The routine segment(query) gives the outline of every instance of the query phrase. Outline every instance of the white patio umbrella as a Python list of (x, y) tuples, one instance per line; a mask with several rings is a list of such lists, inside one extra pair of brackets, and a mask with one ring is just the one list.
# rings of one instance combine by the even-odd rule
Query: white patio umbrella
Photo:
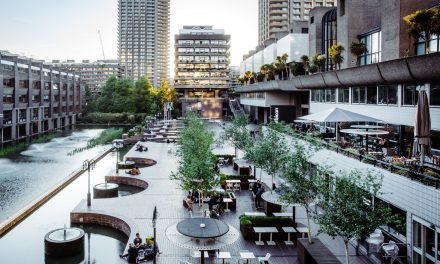
[(420, 90), (418, 94), (418, 101), (417, 105), (414, 132), (413, 156), (420, 155), (420, 163), (422, 167), (424, 163), (425, 156), (432, 156), (431, 147), (431, 141), (430, 136), (431, 124), (429, 104), (426, 92), (424, 90)]
[(336, 136), (338, 140), (339, 138), (338, 127), (337, 123), (342, 122), (378, 122), (382, 123), (383, 121), (372, 117), (360, 114), (346, 110), (338, 108), (333, 108), (325, 110), (316, 113), (300, 117), (299, 119), (315, 121), (316, 122), (336, 122)]

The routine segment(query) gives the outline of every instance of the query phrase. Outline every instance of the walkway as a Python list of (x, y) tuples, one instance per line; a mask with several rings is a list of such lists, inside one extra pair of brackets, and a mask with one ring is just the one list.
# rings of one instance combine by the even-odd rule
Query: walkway
[[(149, 147), (148, 152), (137, 152), (133, 149), (125, 156), (153, 159), (157, 161), (156, 165), (150, 167), (142, 168), (139, 176), (127, 176), (124, 171), (120, 169), (119, 176), (136, 178), (148, 182), (149, 187), (145, 191), (132, 195), (119, 198), (92, 200), (92, 206), (88, 209), (84, 200), (72, 211), (71, 215), (80, 214), (96, 214), (95, 220), (103, 221), (118, 228), (118, 221), (107, 219), (101, 215), (112, 216), (124, 220), (129, 226), (131, 230), (124, 230), (130, 236), (129, 241), (133, 240), (135, 232), (139, 232), (143, 238), (153, 234), (151, 219), (154, 206), (158, 207), (159, 217), (157, 224), (157, 233), (160, 249), (163, 253), (157, 258), (157, 263), (166, 263), (175, 264), (182, 260), (190, 261), (192, 263), (200, 263), (195, 259), (191, 259), (189, 250), (180, 248), (171, 243), (165, 236), (165, 231), (167, 227), (189, 217), (188, 213), (183, 207), (181, 203), (187, 193), (178, 188), (176, 183), (170, 180), (169, 176), (178, 167), (177, 158), (174, 154), (168, 153), (168, 147), (177, 148), (172, 144), (168, 145), (163, 143), (143, 142), (142, 144)], [(228, 263), (236, 263), (239, 258), (239, 251), (244, 249), (252, 251), (257, 256), (263, 256), (268, 252), (272, 254), (271, 263), (278, 264), (297, 264), (296, 246), (287, 246), (278, 241), (276, 246), (256, 246), (253, 241), (246, 241), (240, 237), (239, 241), (221, 250), (231, 252), (233, 259)], [(237, 197), (237, 210), (222, 215), (221, 219), (239, 230), (239, 221), (238, 216), (249, 211), (255, 211), (250, 191), (244, 190), (236, 193)], [(343, 261), (344, 253), (342, 245), (339, 241), (327, 237), (320, 236), (339, 258)], [(297, 219), (304, 223), (304, 210), (297, 210)], [(221, 129), (220, 126), (215, 124), (211, 126), (218, 136)], [(263, 179), (266, 183), (270, 183), (270, 177), (264, 172)], [(110, 171), (108, 176), (116, 176), (115, 171)], [(352, 263), (364, 263), (359, 258)], [(124, 260), (114, 260), (124, 264)], [(315, 225), (311, 230), (316, 233)], [(196, 205), (195, 214), (199, 210)], [(229, 146), (228, 150), (235, 150)], [(211, 263), (212, 259), (206, 262)]]

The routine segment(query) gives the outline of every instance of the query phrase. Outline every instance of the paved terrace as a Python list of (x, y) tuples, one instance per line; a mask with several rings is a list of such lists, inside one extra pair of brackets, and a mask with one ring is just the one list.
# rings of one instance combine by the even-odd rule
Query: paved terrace
[[(153, 234), (151, 219), (154, 206), (158, 206), (159, 218), (157, 222), (157, 239), (162, 253), (157, 259), (157, 263), (169, 263), (175, 264), (182, 260), (190, 261), (192, 263), (199, 263), (199, 259), (191, 259), (189, 250), (177, 247), (166, 238), (165, 233), (167, 227), (189, 217), (188, 213), (183, 207), (181, 203), (187, 193), (178, 188), (176, 183), (170, 180), (169, 176), (177, 167), (177, 159), (174, 154), (176, 146), (172, 144), (168, 144), (149, 142), (140, 143), (149, 147), (148, 152), (136, 152), (133, 147), (125, 157), (132, 157), (153, 159), (157, 161), (156, 165), (140, 169), (142, 174), (135, 176), (126, 175), (124, 170), (120, 170), (118, 175), (113, 171), (109, 172), (108, 178), (117, 179), (121, 181), (130, 181), (136, 179), (137, 184), (148, 182), (148, 188), (144, 191), (133, 195), (117, 198), (93, 200), (91, 208), (87, 208), (85, 199), (71, 212), (71, 222), (98, 223), (108, 225), (121, 230), (129, 236), (129, 243), (133, 240), (135, 232), (139, 232), (143, 238)], [(239, 251), (245, 249), (252, 251), (257, 256), (264, 256), (268, 251), (272, 255), (270, 263), (281, 264), (293, 264), (297, 263), (296, 245), (287, 247), (281, 240), (276, 246), (256, 246), (253, 241), (246, 241), (240, 237), (238, 241), (222, 250), (231, 252), (233, 259), (228, 263), (236, 263), (239, 258)], [(222, 215), (221, 219), (239, 230), (239, 223), (238, 216), (246, 212), (255, 211), (250, 191), (244, 190), (236, 193), (237, 197), (237, 210)], [(328, 245), (331, 250), (342, 262), (345, 256), (341, 241), (324, 236), (319, 237)], [(304, 210), (297, 209), (297, 221), (305, 224)], [(354, 258), (354, 263), (365, 263), (362, 258), (354, 257), (354, 249), (350, 248), (350, 253)], [(217, 137), (220, 133), (222, 128), (217, 125), (211, 125)], [(263, 172), (263, 179), (269, 186), (271, 179), (267, 174)], [(234, 149), (229, 145), (224, 146), (233, 153)], [(169, 145), (173, 149), (172, 154), (168, 153)], [(196, 215), (200, 209), (195, 206), (194, 211)], [(206, 263), (214, 263), (215, 259), (209, 259)], [(317, 228), (313, 225), (312, 232), (316, 233)], [(118, 259), (114, 262), (126, 263), (125, 261)]]

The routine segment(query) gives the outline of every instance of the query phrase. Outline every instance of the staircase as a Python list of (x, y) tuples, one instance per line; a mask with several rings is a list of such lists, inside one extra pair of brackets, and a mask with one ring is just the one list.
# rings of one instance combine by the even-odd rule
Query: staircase
[(246, 114), (245, 113), (238, 100), (236, 99), (230, 99), (229, 102), (229, 104), (231, 111), (233, 114), (235, 118), (240, 115)]

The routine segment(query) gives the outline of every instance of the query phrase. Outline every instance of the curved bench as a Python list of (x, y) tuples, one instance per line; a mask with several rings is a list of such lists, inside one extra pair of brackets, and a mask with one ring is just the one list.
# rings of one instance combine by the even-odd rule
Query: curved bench
[(152, 166), (158, 163), (154, 160), (146, 158), (134, 157), (127, 157), (126, 159), (127, 161), (131, 161), (135, 162), (136, 165), (138, 165), (147, 167)]

